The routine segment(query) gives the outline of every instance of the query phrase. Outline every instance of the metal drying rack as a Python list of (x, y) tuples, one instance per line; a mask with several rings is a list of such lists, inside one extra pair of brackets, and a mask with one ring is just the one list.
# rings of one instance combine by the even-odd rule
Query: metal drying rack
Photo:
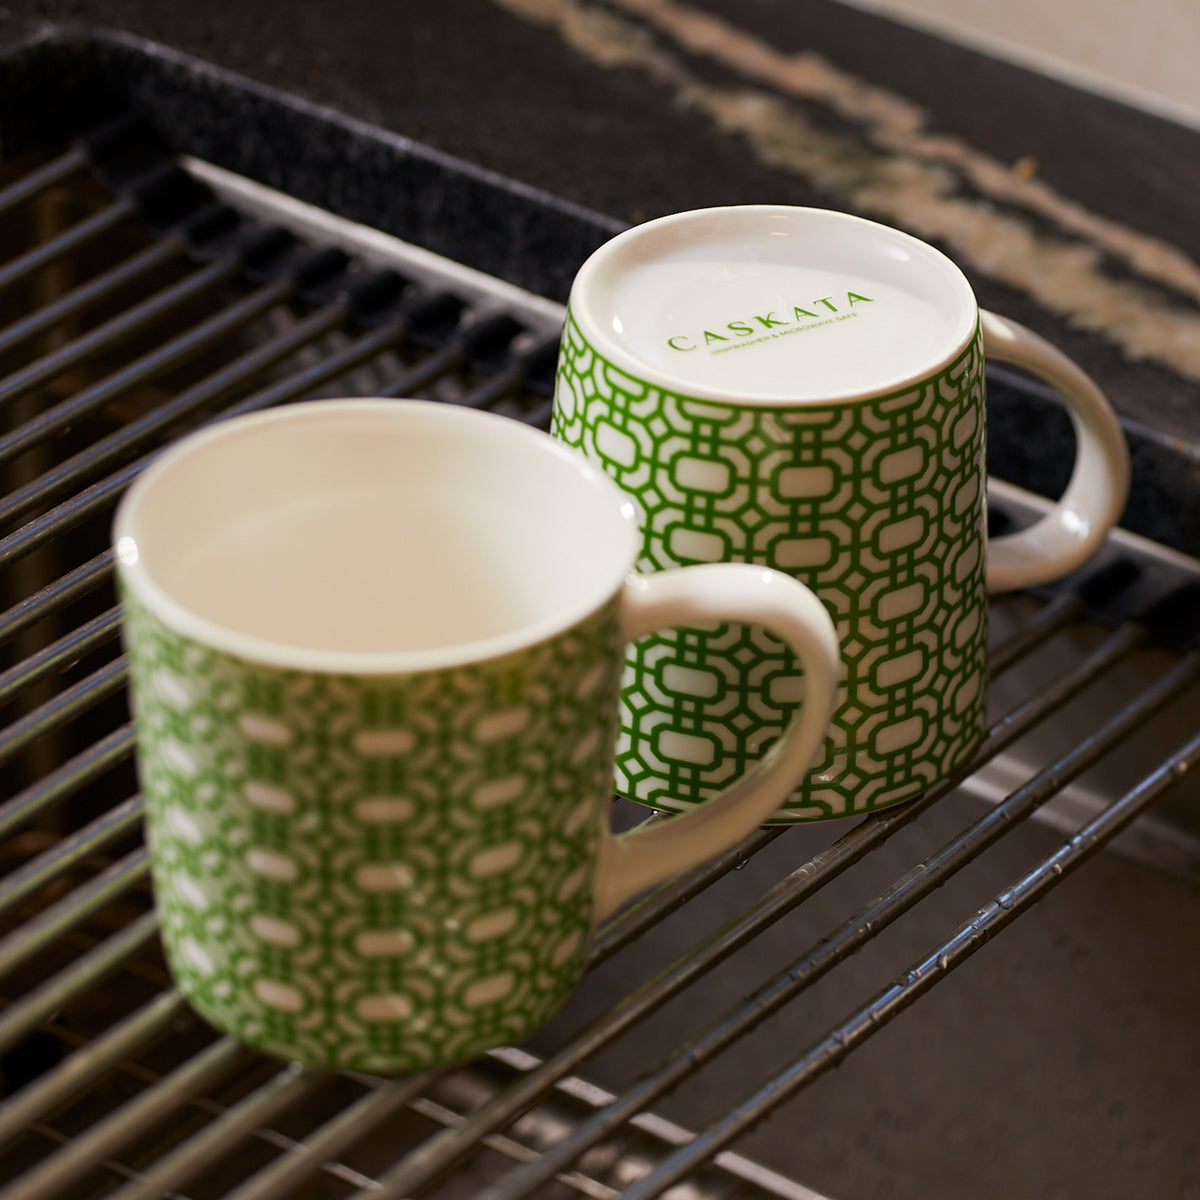
[[(917, 801), (850, 823), (761, 831), (736, 852), (633, 904), (599, 932), (592, 955), (599, 991), (527, 1047), (498, 1050), (477, 1064), (400, 1079), (316, 1073), (263, 1058), (206, 1028), (173, 990), (159, 953), (132, 755), (107, 534), (112, 507), (124, 487), (169, 441), (210, 420), (316, 395), (418, 396), (498, 411), (547, 426), (560, 312), (556, 305), (203, 163), (169, 155), (137, 118), (123, 118), (67, 149), (51, 147), (9, 168), (0, 196), (0, 296), (2, 531), (0, 806), (0, 1051), (7, 1098), (0, 1105), (0, 1200), (91, 1197), (265, 1200), (269, 1197), (543, 1196), (818, 1197), (807, 1187), (738, 1151), (745, 1135), (856, 1051), (1107, 845), (1196, 880), (1195, 838), (1150, 810), (1200, 759), (1194, 719), (1200, 664), (1200, 571), (1190, 559), (1120, 534), (1091, 569), (1054, 592), (997, 601), (991, 667), (999, 708), (970, 766)], [(708, 1102), (703, 1126), (689, 1129), (657, 1112), (715, 1061), (747, 1056), (769, 1017), (802, 1008), (815, 986), (1003, 840), (1026, 849), (1021, 833), (1037, 821), (1039, 850), (997, 891), (939, 896), (935, 935), (919, 952), (843, 1001), (825, 1027), (775, 1053), (766, 1072), (732, 1072), (741, 1089)], [(1032, 764), (1011, 752), (1133, 664), (1139, 683), (1097, 703), (1094, 729)], [(797, 914), (863, 874), (885, 846), (889, 875), (826, 911), (821, 929), (796, 926)], [(637, 1063), (636, 1078), (617, 1091), (587, 1080), (592, 1062), (617, 1054)], [(786, 953), (767, 967), (727, 967), (757, 940), (787, 927)], [(1077, 784), (1085, 772), (1115, 762), (1136, 775), (1110, 799)], [(1038, 501), (1000, 488), (994, 520), (1023, 520)], [(672, 1032), (650, 1018), (693, 1007), (700, 1015)], [(932, 819), (935, 836), (905, 842), (904, 832)]]

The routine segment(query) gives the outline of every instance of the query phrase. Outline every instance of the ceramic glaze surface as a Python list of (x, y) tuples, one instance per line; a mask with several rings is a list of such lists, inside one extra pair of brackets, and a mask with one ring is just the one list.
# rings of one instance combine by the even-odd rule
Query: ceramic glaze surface
[(324, 1065), (392, 1073), (471, 1057), (491, 1046), (524, 1038), (567, 999), (582, 970), (592, 917), (596, 849), (607, 812), (620, 659), (617, 603), (607, 604), (589, 620), (524, 654), (393, 681), (282, 671), (240, 661), (179, 636), (126, 596), (142, 780), (162, 933), (174, 977), (193, 1006), (216, 1026), (267, 1052)]
[(718, 399), (723, 395), (790, 404), (894, 390), (927, 374), (930, 364), (956, 357), (975, 331), (975, 301), (961, 272), (938, 251), (898, 231), (833, 212), (749, 207), (707, 211), (681, 227), (668, 220), (648, 224), (582, 269), (571, 301), (577, 319), (589, 332), (599, 352), (614, 362), (627, 355), (638, 363), (637, 376), (679, 393)]
[[(983, 375), (978, 337), (946, 367), (913, 387), (876, 399), (821, 407), (723, 404), (678, 394), (638, 381), (600, 356), (569, 317), (560, 359), (553, 432), (600, 464), (639, 505), (643, 537), (638, 569), (647, 572), (699, 561), (751, 561), (784, 570), (807, 584), (825, 604), (837, 626), (843, 665), (842, 687), (823, 758), (775, 817), (784, 821), (840, 816), (873, 809), (917, 794), (962, 762), (981, 735), (985, 700), (986, 635)], [(750, 625), (725, 625), (717, 629), (676, 629), (631, 646), (623, 695), (616, 779), (619, 793), (665, 810), (683, 808), (736, 777), (774, 741), (804, 695), (803, 677), (791, 655), (773, 637)]]

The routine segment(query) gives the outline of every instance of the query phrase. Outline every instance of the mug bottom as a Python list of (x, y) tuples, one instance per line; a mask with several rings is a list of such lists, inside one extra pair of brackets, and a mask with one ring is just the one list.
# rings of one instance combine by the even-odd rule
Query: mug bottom
[[(968, 726), (959, 728), (951, 739), (934, 739), (938, 754), (887, 764), (891, 769), (882, 771), (878, 760), (848, 762), (844, 755), (832, 754), (833, 761), (809, 776), (765, 824), (786, 825), (859, 817), (914, 800), (968, 764), (984, 736), (982, 708)], [(657, 747), (701, 757), (701, 762), (655, 756), (657, 769), (647, 769), (646, 753), (634, 754), (627, 734), (623, 733), (615, 766), (614, 791), (620, 797), (664, 813), (687, 811), (724, 790), (753, 767), (753, 759), (726, 755), (716, 773), (708, 756), (709, 743), (693, 735), (668, 736), (665, 731), (657, 740)]]
[(337, 1012), (322, 1014), (331, 1021), (266, 1009), (247, 1011), (213, 999), (205, 990), (191, 986), (186, 974), (172, 969), (178, 987), (194, 1011), (215, 1029), (233, 1037), (247, 1047), (278, 1059), (319, 1070), (358, 1071), (388, 1076), (404, 1075), (431, 1068), (449, 1067), (472, 1061), (498, 1046), (519, 1044), (528, 1038), (564, 1004), (567, 996), (558, 997), (542, 1011), (514, 1013), (509, 1020), (501, 1019), (487, 1028), (437, 1029), (427, 1017), (412, 1013), (392, 1021), (381, 1021), (364, 1031), (360, 1023), (339, 1021)]

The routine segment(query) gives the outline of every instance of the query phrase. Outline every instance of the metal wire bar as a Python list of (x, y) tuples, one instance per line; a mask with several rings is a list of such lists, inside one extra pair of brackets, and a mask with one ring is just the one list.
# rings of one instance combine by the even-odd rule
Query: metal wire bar
[(0, 216), (41, 192), (86, 167), (89, 161), (87, 153), (80, 147), (73, 147), (46, 164), (26, 174), (0, 191)]
[(66, 968), (48, 979), (40, 986), (0, 1013), (0, 1052), (4, 1052), (50, 1017), (53, 1013), (115, 970), (125, 961), (157, 936), (158, 924), (155, 913), (149, 912), (137, 918), (117, 933), (101, 942)]
[[(158, 449), (80, 492), (0, 541), (0, 567), (32, 550), (114, 504), (121, 493), (139, 473), (164, 451)], [(373, 330), (342, 350), (288, 379), (258, 392), (222, 411), (220, 420), (259, 410), (295, 398), (318, 387), (402, 341), (407, 336), (408, 322), (402, 321)]]
[(0, 616), (0, 643), (7, 641), (42, 619), (102, 585), (110, 578), (113, 568), (113, 553), (107, 549), (13, 606)]
[[(762, 1199), (767, 1195), (789, 1200), (824, 1200), (817, 1193), (736, 1152), (722, 1151), (713, 1158), (713, 1165), (721, 1174), (730, 1176), (720, 1195)], [(632, 1137), (649, 1139), (656, 1148), (671, 1149), (687, 1144), (695, 1136), (692, 1131), (653, 1112), (643, 1112), (632, 1117), (620, 1141), (614, 1140), (606, 1144), (603, 1156), (588, 1164), (594, 1175), (603, 1167), (628, 1170), (629, 1157), (626, 1148), (644, 1159), (655, 1152), (628, 1147)], [(614, 1094), (578, 1077), (568, 1077), (556, 1085), (556, 1096), (581, 1107), (581, 1111), (593, 1111), (610, 1103), (616, 1098)], [(539, 1059), (525, 1050), (511, 1050), (506, 1053), (506, 1063), (513, 1070), (529, 1070), (539, 1065)], [(529, 1148), (544, 1145), (545, 1138), (535, 1133), (520, 1143), (521, 1159), (530, 1162), (542, 1151)], [(704, 1197), (714, 1196), (711, 1174), (698, 1186)], [(544, 1117), (550, 1122), (561, 1123), (552, 1107)], [(615, 1197), (618, 1193), (616, 1189), (597, 1183), (596, 1187), (604, 1187)]]
[(234, 1038), (224, 1037), (162, 1079), (160, 1083), (143, 1092), (82, 1134), (66, 1143), (58, 1152), (22, 1175), (0, 1193), (0, 1200), (47, 1200), (77, 1181), (112, 1152), (166, 1119), (198, 1092), (228, 1077), (247, 1053)]
[(134, 751), (135, 735), (131, 724), (126, 724), (113, 731), (24, 790), (0, 807), (0, 838), (7, 836), (16, 828), (32, 819), (53, 804), (72, 794), (130, 756)]
[(308, 1071), (296, 1064), (290, 1064), (224, 1112), (200, 1131), (176, 1147), (150, 1169), (138, 1171), (138, 1176), (113, 1194), (111, 1200), (154, 1200), (185, 1182), (239, 1143), (253, 1136), (256, 1128), (273, 1120), (278, 1114), (313, 1094), (328, 1081), (328, 1075), (322, 1072)]
[(680, 908), (686, 903), (730, 871), (743, 864), (787, 831), (787, 825), (758, 829), (739, 845), (676, 879), (668, 881), (625, 908), (598, 930), (589, 954), (589, 967), (597, 966), (629, 944), (649, 928)]
[(1059, 849), (1002, 892), (946, 940), (905, 972), (900, 981), (887, 987), (739, 1105), (658, 1166), (653, 1172), (622, 1193), (622, 1200), (650, 1200), (770, 1114), (779, 1105), (833, 1066), (915, 1001), (1086, 861), (1200, 764), (1200, 739), (1198, 735), (1169, 757), (1136, 786), (1085, 825)]
[[(578, 1171), (557, 1173), (554, 1180), (593, 1200), (607, 1200), (618, 1195), (616, 1190), (601, 1182)], [(518, 1163), (526, 1163), (536, 1160), (539, 1155), (538, 1151), (512, 1138), (493, 1133), (482, 1139), (481, 1144)], [(411, 1105), (415, 1111), (446, 1128), (454, 1128), (464, 1119), (460, 1114), (423, 1096)]]
[(519, 389), (525, 383), (526, 371), (522, 363), (517, 363), (497, 373), (472, 390), (461, 403), (463, 407), (483, 409), (491, 406)]
[(9, 760), (24, 749), (39, 736), (66, 723), (119, 690), (123, 683), (126, 669), (126, 659), (123, 655), (98, 669), (83, 680), (60, 693), (9, 726), (0, 735), (0, 764)]
[(552, 363), (559, 343), (558, 334), (539, 341), (523, 352), (516, 355), (513, 362), (479, 385), (462, 401), (464, 407), (487, 408), (523, 387), (527, 381), (529, 374), (539, 361), (548, 358)]
[(0, 288), (11, 286), (58, 259), (105, 234), (122, 222), (137, 214), (137, 206), (131, 198), (119, 198), (87, 218), (69, 227), (56, 237), (41, 243), (0, 267)]
[[(635, 1150), (626, 1143), (607, 1146), (603, 1160), (588, 1164), (591, 1175), (578, 1170), (557, 1173), (555, 1181), (582, 1195), (594, 1198), (616, 1198), (619, 1189), (603, 1181), (603, 1173), (611, 1171), (618, 1180), (629, 1170), (631, 1158), (626, 1149), (641, 1160), (687, 1143), (694, 1135), (684, 1128), (653, 1113), (641, 1113), (631, 1120), (625, 1133), (640, 1143)], [(701, 1200), (765, 1200), (770, 1196), (783, 1200), (824, 1200), (820, 1195), (738, 1154), (726, 1151), (716, 1154), (714, 1166), (702, 1181), (695, 1181), (683, 1195)], [(541, 1139), (531, 1128), (531, 1135), (519, 1141), (516, 1135), (489, 1135), (480, 1143), (517, 1163), (529, 1163), (539, 1158)], [(591, 1108), (612, 1100), (612, 1094), (574, 1077), (561, 1083), (561, 1095)], [(461, 1113), (427, 1097), (420, 1097), (411, 1106), (415, 1112), (447, 1128), (458, 1124), (464, 1119)], [(551, 1110), (536, 1115), (551, 1126), (574, 1119)]]
[(138, 849), (112, 865), (10, 933), (0, 941), (0, 977), (12, 971), (147, 876), (149, 869), (149, 855), (145, 849)]
[(138, 828), (142, 819), (142, 798), (135, 795), (109, 810), (79, 830), (62, 839), (46, 852), (4, 877), (0, 895), (0, 914), (7, 911), (88, 856), (114, 840)]
[(319, 363), (277, 384), (257, 392), (222, 412), (222, 419), (257, 411), (298, 398), (406, 340), (409, 330), (409, 323), (405, 318), (372, 330), (344, 348), (327, 356)]
[(97, 384), (40, 413), (0, 439), (0, 465), (51, 435), (62, 431), (80, 418), (101, 408), (115, 397), (195, 356), (235, 331), (248, 325), (273, 306), (286, 300), (293, 290), (292, 281), (281, 278), (263, 286), (241, 300), (226, 306), (180, 335), (161, 344)]
[(675, 1052), (615, 1101), (545, 1153), (540, 1160), (484, 1192), (479, 1200), (512, 1200), (528, 1192), (655, 1101), (836, 966), (999, 839), (1007, 831), (1091, 765), (1200, 676), (1200, 654), (1182, 662), (1104, 726), (1100, 733), (1073, 749), (906, 874), (897, 883), (806, 952), (790, 966), (683, 1049)]
[(4, 703), (17, 692), (65, 665), (76, 661), (84, 655), (114, 639), (118, 634), (120, 613), (118, 609), (113, 608), (72, 630), (41, 650), (29, 656), (0, 675), (0, 703)]
[[(64, 1146), (72, 1139), (54, 1126), (40, 1123), (31, 1128), (30, 1133), (36, 1135), (60, 1148)], [(95, 1163), (96, 1167), (106, 1169), (119, 1178), (126, 1179), (134, 1177), (134, 1172), (120, 1162), (113, 1159), (105, 1159)], [(188, 1200), (188, 1198), (172, 1192), (162, 1200)]]
[(109, 299), (115, 292), (146, 274), (181, 256), (189, 247), (188, 239), (179, 232), (170, 231), (141, 251), (92, 279), (72, 289), (57, 299), (0, 330), (0, 353), (7, 352), (93, 305)]
[[(217, 260), (175, 284), (142, 301), (99, 326), (77, 337), (62, 347), (36, 360), (0, 381), (0, 404), (11, 401), (97, 353), (117, 344), (207, 291), (235, 277), (240, 265), (236, 256), (230, 255)], [(0, 449), (5, 448), (5, 440), (0, 439)]]
[(380, 396), (402, 398), (426, 386), (457, 368), (465, 360), (466, 350), (464, 341), (460, 338), (453, 341), (409, 368), (395, 381), (380, 391)]
[(103, 1074), (136, 1052), (140, 1047), (165, 1030), (188, 1009), (181, 993), (172, 989), (164, 992), (89, 1043), (79, 1047), (61, 1063), (36, 1079), (0, 1105), (0, 1145), (9, 1142), (62, 1103), (77, 1095)]
[(1022, 625), (1021, 629), (1011, 637), (1001, 646), (989, 651), (988, 662), (990, 677), (995, 677), (1079, 616), (1083, 609), (1082, 600), (1074, 593), (1063, 593), (1053, 599)]
[(120, 494), (136, 475), (156, 457), (156, 453), (146, 457), (80, 492), (40, 516), (29, 521), (18, 530), (0, 540), (0, 567), (46, 543), (53, 537), (66, 532), (115, 503)]
[(427, 1088), (435, 1076), (435, 1072), (427, 1071), (405, 1079), (380, 1083), (323, 1125), (303, 1143), (290, 1143), (281, 1157), (263, 1168), (226, 1196), (224, 1200), (286, 1200), (294, 1194), (293, 1189), (322, 1168), (329, 1169), (329, 1165), (351, 1145), (367, 1136)]
[[(304, 1163), (304, 1177), (318, 1169), (353, 1186), (362, 1186), (370, 1181), (361, 1174), (331, 1159), (347, 1145), (368, 1135), (374, 1126), (428, 1088), (448, 1067), (418, 1073), (395, 1080), (349, 1072), (348, 1077), (359, 1080), (372, 1089), (348, 1110), (343, 1110), (303, 1145), (269, 1127), (259, 1126), (250, 1131), (254, 1138), (282, 1152), (285, 1158), (277, 1160), (263, 1170), (268, 1173), (287, 1162)], [(108, 1064), (144, 1085), (156, 1088), (164, 1077), (139, 1064), (132, 1063), (127, 1054), (119, 1057), (109, 1056)], [(194, 1096), (186, 1103), (207, 1116), (219, 1119), (228, 1111), (226, 1107), (204, 1096)], [(164, 1000), (169, 996), (177, 1000), (181, 1011), (187, 1011), (186, 1001), (173, 989), (158, 998)], [(137, 1173), (111, 1163), (105, 1163), (128, 1178), (135, 1178)], [(81, 1047), (76, 1053), (89, 1054), (95, 1043)], [(121, 1036), (125, 1022), (108, 1032)], [(70, 1036), (64, 1030), (59, 1036)]]
[(22, 488), (11, 493), (0, 502), (0, 520), (13, 520), (64, 492), (78, 487), (86, 476), (108, 466), (199, 409), (343, 323), (349, 314), (348, 305), (336, 302), (311, 314), (292, 328), (268, 342), (255, 347), (200, 382), (186, 389), (166, 403), (128, 423), (42, 474)]
[[(699, 974), (723, 960), (830, 879), (940, 800), (973, 771), (1020, 737), (1128, 654), (1145, 636), (1135, 625), (1117, 630), (1092, 656), (994, 725), (970, 762), (952, 777), (911, 803), (873, 814), (788, 877), (738, 917), (686, 953), (641, 988), (627, 996), (616, 1008), (584, 1029), (544, 1063), (479, 1108), (459, 1128), (435, 1135), (384, 1176), (377, 1191), (360, 1193), (354, 1200), (391, 1200), (419, 1189), (472, 1149), (479, 1139), (513, 1120), (567, 1074), (642, 1017), (653, 1011)], [(557, 1148), (544, 1155), (545, 1166), (564, 1167), (570, 1159), (549, 1158)], [(867, 936), (877, 923), (857, 935)]]

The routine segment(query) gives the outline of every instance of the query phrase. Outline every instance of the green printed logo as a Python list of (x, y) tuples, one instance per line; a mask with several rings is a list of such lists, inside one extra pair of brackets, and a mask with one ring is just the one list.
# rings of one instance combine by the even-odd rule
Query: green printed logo
[(678, 353), (706, 349), (713, 354), (738, 347), (757, 344), (790, 334), (838, 322), (856, 316), (855, 306), (876, 302), (871, 298), (848, 290), (840, 304), (831, 296), (822, 297), (808, 302), (807, 306), (794, 305), (789, 309), (775, 309), (730, 321), (716, 329), (704, 329), (693, 335), (676, 334), (667, 339), (667, 346)]

